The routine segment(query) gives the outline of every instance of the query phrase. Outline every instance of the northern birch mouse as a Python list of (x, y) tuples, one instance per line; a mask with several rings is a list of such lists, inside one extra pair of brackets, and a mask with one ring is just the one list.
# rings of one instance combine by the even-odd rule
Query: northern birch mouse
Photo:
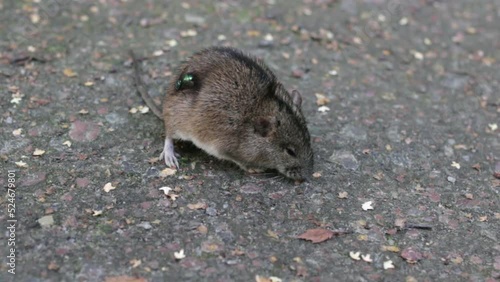
[(277, 79), (273, 72), (260, 60), (237, 49), (226, 47), (210, 47), (196, 53), (181, 65), (170, 80), (161, 112), (149, 96), (139, 77), (139, 65), (131, 51), (136, 73), (136, 84), (142, 97), (155, 114), (164, 121), (165, 135), (164, 147), (159, 159), (164, 159), (167, 166), (179, 166), (174, 150), (173, 138), (192, 142), (198, 147), (217, 158), (232, 161), (245, 170), (256, 169), (275, 169), (287, 177), (296, 180), (304, 180), (311, 176), (314, 162), (309, 133), (301, 107), (302, 99), (300, 93), (294, 89), (290, 94)]

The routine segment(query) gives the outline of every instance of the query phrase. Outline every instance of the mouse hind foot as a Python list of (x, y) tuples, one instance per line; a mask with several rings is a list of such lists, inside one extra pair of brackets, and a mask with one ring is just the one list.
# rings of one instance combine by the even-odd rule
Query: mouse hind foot
[(177, 157), (174, 151), (174, 147), (173, 140), (172, 138), (165, 138), (164, 147), (162, 152), (159, 157), (160, 160), (164, 159), (165, 160), (165, 164), (169, 167), (176, 166), (174, 167), (179, 168)]

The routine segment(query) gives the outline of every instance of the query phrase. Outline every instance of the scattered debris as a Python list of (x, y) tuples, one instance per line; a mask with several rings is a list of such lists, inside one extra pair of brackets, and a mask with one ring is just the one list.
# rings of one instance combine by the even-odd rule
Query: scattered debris
[(395, 246), (382, 246), (381, 249), (383, 251), (387, 251), (396, 253), (400, 252), (400, 251), (399, 247)]
[(370, 254), (365, 254), (367, 255), (361, 255), (362, 260), (366, 262), (369, 262), (370, 263), (374, 261), (372, 260)]
[(19, 161), (14, 163), (16, 164), (16, 165), (21, 168), (28, 168), (27, 162), (26, 164), (24, 161)]
[(330, 108), (326, 106), (322, 106), (318, 108), (318, 111), (323, 113), (331, 110), (330, 109)]
[(187, 207), (192, 210), (205, 209), (209, 206), (207, 204), (202, 202), (199, 202), (195, 204), (188, 204)]
[(356, 260), (360, 260), (361, 258), (360, 259), (361, 253), (359, 251), (357, 252), (350, 251), (349, 253), (349, 257), (350, 255), (351, 259)]
[(319, 106), (323, 106), (329, 103), (330, 101), (329, 97), (328, 99), (324, 94), (319, 93), (315, 93), (316, 99), (317, 97), (316, 104)]
[(404, 259), (409, 263), (412, 264), (416, 263), (423, 258), (423, 257), (422, 253), (419, 252), (414, 249), (415, 248), (410, 247), (403, 250), (400, 255)]
[(103, 210), (92, 210), (93, 214), (91, 215), (95, 217), (99, 216), (103, 214)]
[(390, 269), (396, 268), (395, 267), (393, 264), (392, 260), (387, 260), (389, 261), (385, 261), (383, 264), (383, 267), (385, 270)]
[(163, 191), (165, 195), (168, 195), (172, 189), (172, 188), (164, 186), (164, 187), (159, 188), (159, 190)]
[(47, 215), (42, 217), (37, 220), (41, 227), (43, 228), (52, 226), (54, 223), (53, 215)]
[(63, 74), (66, 76), (72, 78), (70, 77), (75, 77), (77, 76), (77, 72), (76, 74), (72, 69), (67, 68), (63, 70)]
[(346, 199), (348, 196), (348, 192), (344, 191), (343, 192), (339, 192), (338, 194), (338, 198), (342, 199)]
[(41, 155), (45, 154), (46, 151), (36, 148), (33, 153), (33, 156), (43, 156)]
[(141, 265), (142, 263), (142, 261), (138, 259), (133, 259), (129, 261), (130, 264), (132, 268), (135, 268)]
[(369, 201), (362, 204), (362, 209), (366, 211), (368, 210), (372, 210), (374, 209), (372, 205), (374, 203), (371, 201)]
[(160, 170), (159, 176), (163, 178), (169, 176), (175, 175), (177, 171), (178, 170), (170, 168), (166, 168), (161, 171)]
[(103, 188), (103, 190), (107, 193), (108, 193), (112, 190), (116, 189), (116, 186), (113, 186), (111, 182), (109, 182), (105, 184)]
[(316, 229), (310, 229), (308, 230), (304, 233), (296, 237), (299, 239), (302, 239), (312, 241), (312, 243), (319, 243), (327, 240), (334, 236), (334, 235), (347, 234), (352, 233), (349, 231), (344, 231), (340, 230), (336, 231), (327, 230), (327, 229), (318, 228)]
[(175, 252), (174, 251), (174, 255), (175, 259), (180, 260), (184, 259), (186, 257), (184, 251), (184, 249), (179, 250), (181, 251)]
[(24, 129), (20, 128), (15, 130), (11, 133), (15, 136), (16, 136), (16, 137), (21, 135), (23, 130)]

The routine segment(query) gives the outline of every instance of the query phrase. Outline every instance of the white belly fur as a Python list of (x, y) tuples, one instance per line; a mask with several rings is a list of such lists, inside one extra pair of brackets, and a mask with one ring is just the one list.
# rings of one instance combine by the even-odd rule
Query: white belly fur
[(218, 148), (214, 145), (201, 142), (197, 139), (185, 134), (178, 132), (177, 131), (174, 137), (174, 138), (181, 139), (181, 140), (190, 141), (194, 144), (199, 148), (203, 150), (209, 154), (216, 157), (220, 159), (226, 159), (219, 152)]

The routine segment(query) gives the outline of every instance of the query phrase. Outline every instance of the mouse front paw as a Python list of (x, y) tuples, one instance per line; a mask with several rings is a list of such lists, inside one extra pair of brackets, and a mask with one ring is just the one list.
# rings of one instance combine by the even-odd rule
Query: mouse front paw
[(175, 166), (176, 168), (180, 168), (179, 167), (178, 161), (175, 155), (171, 156), (165, 156), (165, 162), (166, 166), (170, 167)]
[(173, 140), (169, 138), (166, 138), (165, 141), (164, 148), (162, 152), (159, 157), (160, 160), (164, 159), (166, 165), (169, 167), (176, 166), (174, 167), (179, 168), (178, 160), (174, 151)]

